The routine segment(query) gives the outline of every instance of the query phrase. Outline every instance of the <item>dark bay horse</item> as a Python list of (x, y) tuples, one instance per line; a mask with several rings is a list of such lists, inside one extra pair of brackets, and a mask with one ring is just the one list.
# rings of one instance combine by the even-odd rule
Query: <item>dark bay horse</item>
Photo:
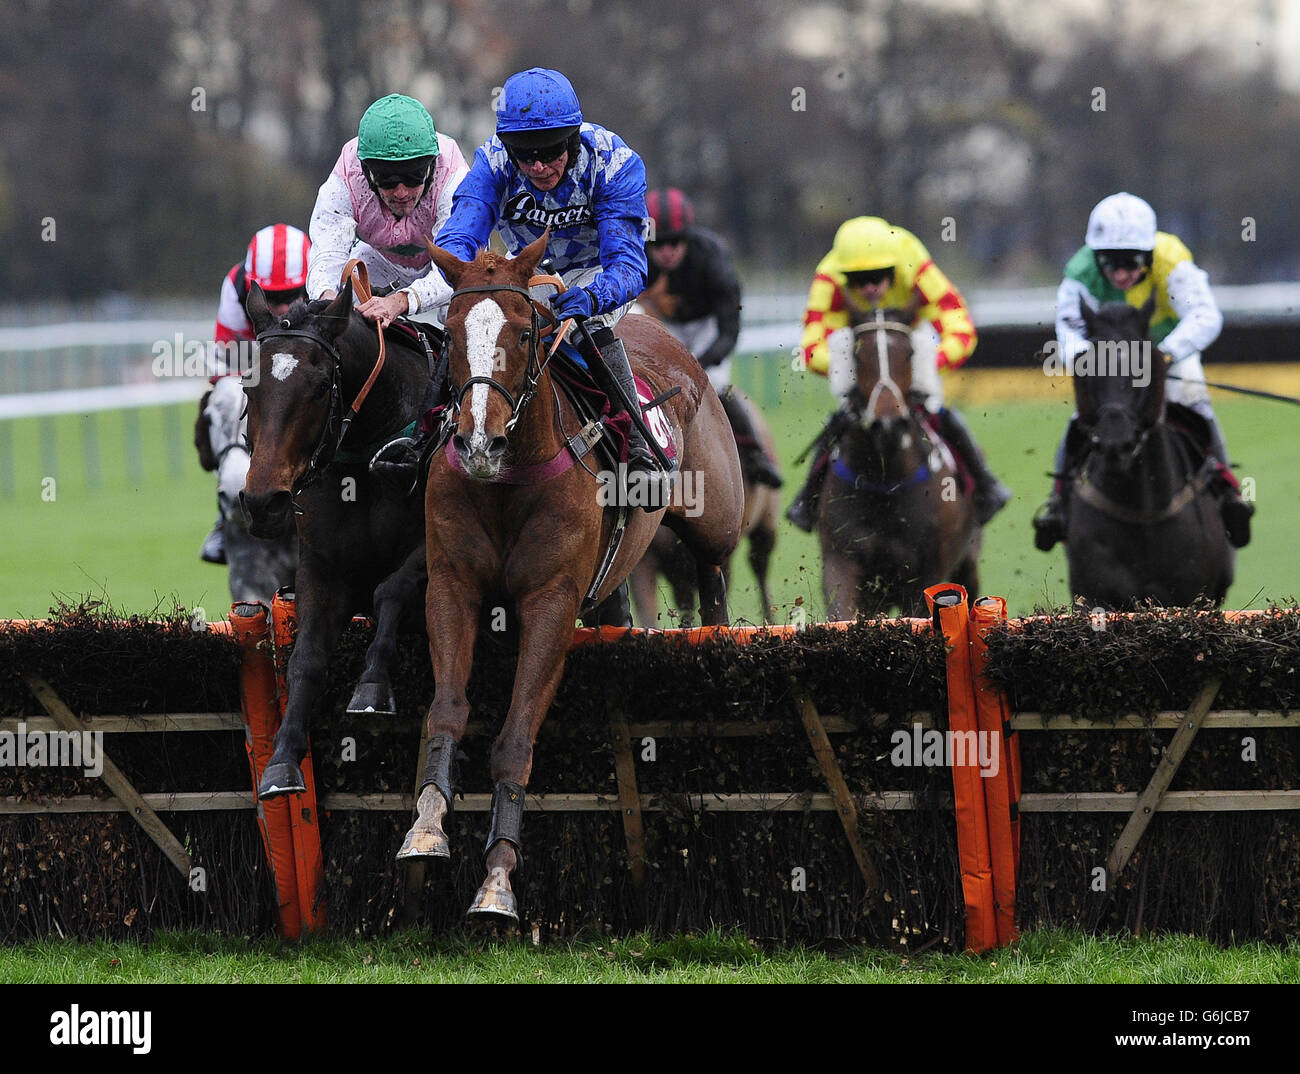
[[(689, 551), (668, 525), (664, 525), (656, 535), (644, 557), (634, 570), (629, 580), (639, 622), (649, 628), (657, 625), (657, 579), (660, 574), (668, 581), (673, 597), (674, 610), (680, 618), (673, 625), (687, 627), (693, 625), (693, 612), (696, 595), (695, 575), (696, 567)], [(769, 622), (773, 616), (767, 577), (780, 514), (779, 490), (752, 480), (742, 459), (745, 495), (741, 537), (748, 539), (747, 558), (759, 585), (761, 622)], [(775, 443), (761, 412), (749, 396), (733, 385), (731, 391), (741, 406), (745, 407), (765, 451), (775, 458)], [(730, 586), (730, 564), (729, 560), (723, 567)]]
[(393, 704), (388, 670), (403, 609), (417, 609), (424, 584), (423, 511), (419, 496), (394, 494), (369, 472), (368, 462), (381, 445), (413, 427), (420, 415), (430, 379), (429, 358), (419, 344), (387, 331), (385, 361), (352, 421), (344, 409), (357, 400), (377, 364), (378, 338), (374, 327), (354, 311), (351, 279), (331, 302), (296, 303), (285, 318), (276, 322), (255, 284), (246, 306), (261, 343), (257, 385), (247, 388), (250, 467), (242, 499), (253, 534), (270, 537), (284, 532), (298, 519), (299, 561), (296, 583), (298, 632), (287, 670), (288, 706), (258, 791), (261, 799), (303, 791), (303, 776), (299, 764), (306, 750), (309, 718), (319, 702), (327, 659), (352, 615), (373, 613), (378, 623), (361, 681), (347, 709), (351, 712), (391, 712)]
[[(1082, 311), (1091, 349), (1075, 360), (1072, 378), (1078, 415), (1077, 426), (1090, 445), (1066, 502), (1066, 550), (1071, 591), (1091, 605), (1121, 609), (1149, 599), (1167, 606), (1187, 605), (1205, 596), (1221, 604), (1234, 577), (1235, 550), (1229, 543), (1219, 507), (1204, 470), (1203, 455), (1186, 432), (1167, 423), (1165, 399), (1166, 365), (1147, 337), (1153, 301), (1140, 309), (1118, 301)], [(1193, 426), (1201, 419), (1180, 407), (1180, 424)]]
[(832, 454), (818, 516), (818, 531), (823, 557), (823, 589), (830, 620), (886, 615), (895, 606), (905, 615), (922, 614), (925, 587), (945, 580), (961, 584), (970, 592), (978, 591), (977, 565), (982, 532), (975, 519), (972, 500), (964, 489), (951, 452), (919, 417), (910, 398), (912, 379), (911, 317), (908, 311), (888, 310), (854, 326), (853, 358), (855, 382), (848, 404), (853, 422)]
[(428, 574), (427, 621), (437, 690), (427, 717), (428, 744), (417, 818), (398, 855), (399, 859), (451, 856), (443, 824), (454, 794), (452, 759), (471, 712), (466, 693), (481, 612), (493, 602), (512, 610), (518, 628), (519, 653), (511, 702), (490, 757), (494, 787), (485, 880), (468, 912), (488, 919), (518, 920), (510, 876), (520, 861), (522, 815), (536, 736), (557, 691), (579, 610), (609, 598), (637, 562), (665, 517), (696, 555), (704, 623), (728, 621), (722, 566), (737, 544), (743, 510), (743, 489), (734, 441), (719, 399), (693, 356), (653, 320), (628, 313), (616, 326), (634, 368), (657, 394), (678, 385), (681, 392), (662, 404), (662, 428), (678, 454), (680, 489), (691, 483), (696, 496), (673, 495), (668, 511), (627, 510), (625, 534), (603, 582), (596, 583), (618, 511), (602, 505), (602, 477), (586, 464), (573, 464), (566, 448), (581, 426), (547, 365), (539, 312), (527, 289), (550, 236), (546, 233), (512, 260), (484, 250), (469, 264), (433, 246), (432, 260), (455, 290), (447, 316), (454, 434), (430, 467), (426, 492)]

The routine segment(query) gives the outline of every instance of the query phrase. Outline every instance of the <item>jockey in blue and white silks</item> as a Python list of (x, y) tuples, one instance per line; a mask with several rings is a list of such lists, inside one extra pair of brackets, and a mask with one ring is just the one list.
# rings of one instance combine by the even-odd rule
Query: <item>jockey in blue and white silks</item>
[[(549, 299), (558, 317), (587, 321), (598, 353), (590, 353), (582, 333), (574, 341), (598, 382), (613, 380), (605, 389), (615, 410), (623, 407), (619, 398), (637, 399), (626, 351), (611, 329), (647, 284), (645, 176), (643, 160), (616, 133), (584, 120), (576, 93), (566, 77), (555, 70), (533, 68), (508, 78), (498, 99), (496, 134), (477, 149), (469, 172), (455, 192), (450, 219), (439, 233), (436, 244), (464, 260), (473, 260), (495, 227), (512, 257), (550, 228), (547, 271), (563, 278), (567, 289)], [(629, 470), (657, 471), (659, 467), (634, 422), (629, 438)]]
[(576, 152), (554, 188), (540, 191), (519, 168), (498, 134), (476, 149), (472, 166), (454, 196), (451, 218), (438, 235), (437, 244), (463, 260), (472, 260), (496, 227), (511, 257), (551, 228), (547, 252), (552, 271), (572, 286), (583, 286), (592, 294), (594, 315), (588, 319), (599, 324), (615, 324), (646, 284), (647, 264), (644, 243), (646, 176), (643, 160), (615, 133), (592, 123), (581, 123), (576, 134)]

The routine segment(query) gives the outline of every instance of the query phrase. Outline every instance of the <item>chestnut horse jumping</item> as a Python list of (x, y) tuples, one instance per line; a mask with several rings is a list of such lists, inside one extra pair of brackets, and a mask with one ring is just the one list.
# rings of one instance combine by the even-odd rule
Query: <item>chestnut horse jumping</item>
[[(739, 540), (744, 495), (737, 450), (720, 402), (694, 357), (653, 320), (629, 313), (616, 327), (635, 369), (657, 394), (679, 385), (650, 426), (665, 431), (678, 460), (677, 484), (666, 511), (626, 510), (626, 528), (612, 564), (597, 585), (619, 508), (608, 508), (608, 474), (595, 474), (585, 458), (575, 465), (568, 450), (582, 424), (552, 378), (541, 338), (541, 308), (529, 295), (530, 282), (560, 284), (555, 277), (532, 281), (549, 236), (544, 235), (511, 260), (484, 250), (470, 263), (432, 246), (433, 261), (455, 290), (446, 319), (453, 403), (451, 441), (432, 458), (426, 489), (427, 621), (437, 691), (427, 717), (428, 744), (417, 817), (397, 858), (450, 857), (444, 823), (454, 794), (452, 761), (471, 711), (466, 692), (482, 610), (500, 602), (518, 616), (519, 652), (510, 707), (492, 750), (492, 817), (486, 852), (487, 876), (468, 912), (473, 916), (518, 921), (511, 875), (520, 862), (521, 824), (536, 735), (556, 694), (578, 614), (611, 596), (641, 557), (662, 521), (673, 527), (697, 558), (703, 623), (728, 622), (722, 566)], [(678, 496), (689, 484), (695, 495)]]

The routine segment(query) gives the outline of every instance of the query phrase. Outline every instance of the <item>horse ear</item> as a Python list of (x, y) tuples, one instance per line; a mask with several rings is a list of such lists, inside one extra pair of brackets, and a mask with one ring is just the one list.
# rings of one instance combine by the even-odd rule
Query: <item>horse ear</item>
[(547, 228), (541, 236), (522, 250), (514, 260), (514, 264), (519, 270), (523, 279), (531, 278), (545, 254), (549, 237), (549, 228)]
[(425, 242), (433, 262), (453, 289), (458, 287), (461, 276), (468, 265), (449, 252), (437, 246), (431, 241), (426, 238)]
[(1095, 337), (1096, 311), (1085, 301), (1080, 301), (1080, 313), (1084, 324), (1087, 337), (1091, 339)]
[(259, 334), (267, 329), (274, 318), (270, 311), (263, 290), (257, 282), (250, 282), (248, 294), (245, 304), (246, 311), (255, 331)]
[(903, 312), (903, 322), (910, 325), (914, 323), (924, 302), (924, 298), (920, 291), (914, 287), (911, 294), (908, 304)]
[(350, 321), (353, 302), (352, 280), (350, 276), (334, 299), (318, 315), (324, 322), (323, 326), (326, 334), (331, 340), (336, 340), (346, 329)]
[(1139, 312), (1141, 315), (1144, 328), (1149, 327), (1150, 321), (1155, 309), (1156, 299), (1155, 289), (1153, 287), (1152, 292), (1145, 303), (1140, 307)]

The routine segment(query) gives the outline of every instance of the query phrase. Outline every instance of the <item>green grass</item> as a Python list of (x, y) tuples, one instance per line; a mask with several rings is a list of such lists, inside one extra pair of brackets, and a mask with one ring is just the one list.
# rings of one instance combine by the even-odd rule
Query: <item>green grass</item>
[(1058, 929), (1030, 932), (1014, 946), (982, 956), (928, 952), (914, 956), (858, 947), (829, 952), (794, 946), (771, 951), (736, 933), (720, 932), (661, 940), (640, 936), (540, 945), (459, 935), (437, 938), (409, 932), (373, 941), (310, 939), (297, 945), (270, 939), (253, 941), (194, 933), (162, 934), (149, 944), (49, 940), (25, 944), (0, 953), (0, 983), (186, 982), (191, 983), (401, 983), (405, 982), (542, 983), (1251, 983), (1300, 982), (1300, 946), (1274, 947), (1254, 943), (1226, 950), (1190, 936), (1095, 937)]
[[(147, 613), (162, 605), (203, 606), (209, 618), (219, 618), (230, 606), (224, 569), (199, 562), (198, 549), (215, 514), (215, 480), (200, 470), (189, 439), (194, 407), (188, 404), (140, 411), (0, 422), (0, 508), (5, 518), (6, 548), (0, 564), (0, 617), (40, 617), (59, 599), (74, 603), (85, 597), (104, 601), (122, 612)], [(1053, 451), (1072, 407), (1069, 402), (1011, 402), (962, 408), (996, 470), (1017, 496), (985, 532), (980, 591), (1006, 597), (1011, 616), (1070, 602), (1063, 549), (1043, 555), (1032, 547), (1030, 518), (1048, 490)], [(1228, 607), (1256, 607), (1290, 598), (1300, 590), (1291, 542), (1293, 525), (1300, 523), (1300, 447), (1289, 433), (1291, 414), (1282, 404), (1231, 397), (1215, 401), (1241, 476), (1254, 478), (1258, 504), (1252, 544), (1238, 554), (1237, 581), (1228, 594)], [(823, 378), (790, 372), (778, 359), (739, 365), (738, 382), (759, 400), (773, 429), (788, 479), (782, 502), (788, 503), (806, 471), (792, 460), (817, 432), (832, 403)], [(821, 618), (820, 556), (815, 540), (782, 521), (770, 577), (779, 616), (787, 621), (799, 599), (812, 619)], [(733, 619), (756, 619), (759, 603), (742, 549), (738, 556), (731, 603)], [(137, 476), (128, 477), (127, 461), (132, 419), (138, 422), (138, 442), (144, 445)], [(99, 459), (100, 488), (87, 479), (87, 458)], [(44, 500), (42, 480), (56, 477), (54, 501)], [(58, 462), (48, 458), (51, 429)], [(87, 430), (94, 428), (96, 440), (87, 445)]]

